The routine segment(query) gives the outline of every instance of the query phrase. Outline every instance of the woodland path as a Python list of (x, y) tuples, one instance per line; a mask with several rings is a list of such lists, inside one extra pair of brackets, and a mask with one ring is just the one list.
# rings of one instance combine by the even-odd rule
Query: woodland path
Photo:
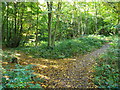
[[(20, 57), (19, 55), (19, 59), (23, 61), (20, 61), (21, 64), (26, 64), (24, 65), (31, 64), (36, 65), (35, 69), (35, 73), (33, 73), (37, 75), (41, 78), (42, 78), (46, 79), (46, 83), (47, 83), (46, 87), (49, 88), (96, 88), (96, 87), (92, 81), (93, 75), (92, 73), (94, 72), (93, 68), (97, 63), (95, 62), (95, 58), (96, 58), (102, 54), (107, 51), (107, 50), (110, 46), (108, 42), (107, 44), (103, 45), (100, 49), (97, 49), (87, 54), (83, 55), (82, 55), (76, 58), (60, 59), (55, 60), (49, 59), (33, 58), (30, 56), (26, 55), (23, 53), (22, 52)], [(19, 53), (21, 52), (16, 52)]]
[(85, 55), (78, 57), (77, 57), (75, 62), (73, 63), (73, 67), (68, 69), (67, 76), (69, 78), (62, 78), (63, 83), (64, 82), (63, 86), (59, 86), (61, 87), (68, 88), (66, 87), (79, 88), (95, 88), (98, 86), (95, 86), (91, 80), (92, 76), (93, 77), (92, 73), (94, 72), (93, 67), (97, 64), (95, 60), (96, 58), (107, 51), (107, 49), (111, 46), (108, 44), (106, 44), (101, 47), (101, 48), (94, 51)]

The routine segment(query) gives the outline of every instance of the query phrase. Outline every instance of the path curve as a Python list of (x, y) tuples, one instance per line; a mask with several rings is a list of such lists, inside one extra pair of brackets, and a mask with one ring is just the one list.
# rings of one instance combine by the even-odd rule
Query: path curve
[(39, 58), (33, 58), (30, 56), (23, 53), (17, 52), (21, 55), (17, 58), (21, 61), (19, 63), (23, 65), (32, 64), (37, 66), (34, 67), (35, 73), (35, 74), (39, 76), (41, 78), (45, 78), (47, 86), (46, 88), (97, 88), (91, 80), (93, 78), (92, 73), (94, 72), (93, 70), (93, 66), (95, 66), (96, 62), (95, 63), (95, 58), (96, 58), (100, 55), (107, 51), (107, 50), (110, 46), (108, 42), (107, 44), (103, 45), (100, 49), (97, 49), (87, 54), (79, 56), (79, 57), (72, 59), (73, 58), (63, 59), (51, 60)]
[(73, 61), (73, 65), (71, 69), (71, 66), (66, 73), (65, 77), (66, 76), (68, 77), (60, 78), (60, 81), (63, 83), (60, 85), (58, 85), (58, 89), (59, 87), (66, 88), (96, 88), (96, 87), (93, 82), (89, 79), (91, 77), (92, 73), (93, 72), (92, 67), (96, 64), (95, 59), (96, 58), (107, 51), (107, 50), (110, 46), (109, 43), (104, 45), (101, 47), (101, 48), (94, 51), (88, 54), (78, 57), (74, 63)]

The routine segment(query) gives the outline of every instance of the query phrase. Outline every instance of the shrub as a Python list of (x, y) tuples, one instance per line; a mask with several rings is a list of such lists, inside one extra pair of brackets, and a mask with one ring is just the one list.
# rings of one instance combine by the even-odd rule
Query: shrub
[(94, 77), (94, 83), (100, 87), (98, 88), (117, 88), (115, 89), (119, 88), (120, 83), (119, 74), (118, 62), (119, 63), (118, 57), (120, 56), (118, 56), (120, 49), (118, 49), (118, 45), (116, 40), (113, 40), (115, 41), (111, 44), (112, 46), (108, 51), (107, 53), (102, 55), (101, 57), (97, 58), (97, 67), (96, 65), (95, 70), (96, 72), (94, 73), (95, 77), (94, 75), (95, 79)]
[(49, 48), (48, 49), (47, 44), (44, 43), (37, 47), (30, 47), (22, 49), (23, 48), (18, 49), (23, 51), (27, 54), (29, 54), (33, 55), (33, 57), (49, 58), (55, 58), (53, 59), (61, 58), (65, 58), (72, 57), (78, 54), (83, 54), (91, 51), (102, 46), (102, 44), (103, 44), (108, 41), (106, 41), (102, 39), (98, 39), (95, 37), (89, 37), (85, 36), (87, 37), (83, 37), (76, 39), (67, 40), (59, 42), (56, 43), (55, 47), (51, 48)]
[[(2, 84), (3, 88), (39, 88), (43, 89), (40, 84), (36, 84), (30, 83), (34, 80), (30, 77), (35, 77), (35, 75), (31, 73), (34, 71), (32, 69), (31, 71), (32, 65), (30, 65), (24, 66), (24, 67), (18, 64), (16, 64), (15, 67), (15, 69), (11, 69), (7, 70), (9, 67), (9, 65), (6, 66), (6, 70), (4, 69), (3, 68), (3, 73)], [(43, 82), (42, 78), (40, 81), (41, 82)]]

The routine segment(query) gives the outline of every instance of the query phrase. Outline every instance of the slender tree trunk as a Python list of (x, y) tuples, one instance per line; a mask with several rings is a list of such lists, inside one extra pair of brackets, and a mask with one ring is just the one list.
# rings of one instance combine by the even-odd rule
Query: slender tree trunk
[[(87, 16), (88, 15), (88, 11), (89, 11), (89, 6), (87, 7), (87, 5), (86, 5), (86, 12), (85, 13), (86, 13), (86, 16), (85, 16), (85, 23), (87, 24), (85, 25), (85, 32), (86, 34), (89, 34), (89, 31), (88, 31), (88, 24), (89, 22), (88, 22), (88, 16)], [(86, 3), (87, 4), (87, 3)]]
[(38, 4), (37, 2), (37, 21), (36, 34), (36, 39), (35, 46), (37, 46), (38, 42), (38, 13), (39, 9)]
[(47, 2), (48, 10), (48, 47), (49, 47), (53, 46), (51, 44), (51, 36), (52, 32), (51, 28), (52, 20), (52, 6), (53, 2)]
[[(82, 15), (81, 15), (79, 16), (78, 17), (78, 35), (82, 34)], [(80, 10), (78, 13), (82, 14), (81, 13)]]
[(86, 14), (85, 8), (84, 10), (85, 16), (83, 18), (83, 23), (82, 21), (83, 25), (83, 28), (82, 35), (87, 34), (85, 33), (86, 31), (86, 23), (84, 19), (85, 18)]
[(14, 17), (15, 15), (14, 22), (15, 25), (14, 32), (16, 36), (16, 30), (17, 32), (16, 28), (17, 30), (17, 23), (16, 25), (17, 19), (17, 2), (15, 2), (14, 5), (14, 11), (15, 9)]
[(1, 20), (2, 24), (2, 33), (1, 31), (2, 35), (2, 42), (5, 42), (5, 36), (4, 33), (5, 35), (4, 29), (5, 17), (4, 15), (6, 14), (4, 12), (5, 10), (2, 2), (2, 22)]
[(7, 4), (7, 13), (6, 17), (7, 21), (7, 36), (6, 34), (7, 43), (8, 45), (8, 32), (9, 34), (8, 29), (8, 14), (9, 2)]
[(23, 21), (24, 9), (24, 5), (25, 4), (21, 3), (21, 9), (22, 7), (21, 11), (22, 10), (20, 17), (20, 41), (22, 38), (23, 26)]
[[(118, 22), (117, 23), (118, 27), (116, 31), (118, 31), (118, 35), (120, 38), (120, 2), (118, 2)], [(120, 43), (120, 40), (119, 41)], [(120, 47), (119, 46), (119, 48), (120, 48)]]
[(76, 36), (75, 33), (76, 35), (76, 29), (75, 25), (76, 27), (75, 22), (76, 22), (75, 19), (76, 7), (76, 3), (74, 1), (73, 8), (74, 6), (72, 17), (73, 30), (73, 38), (77, 37)]
[(98, 12), (97, 11), (97, 6), (95, 1), (95, 32), (97, 32), (98, 26), (97, 25), (98, 21), (97, 20), (97, 16)]
[(80, 34), (80, 30), (81, 24), (80, 23), (81, 19), (78, 18), (78, 30), (77, 31), (78, 35), (77, 36), (81, 35)]
[(84, 35), (84, 26), (82, 14), (81, 16), (81, 35)]
[[(22, 34), (23, 28), (23, 19), (24, 11), (24, 7), (22, 7), (21, 17), (20, 15), (21, 19), (20, 17), (20, 34)], [(23, 5), (22, 3), (21, 7)]]
[(17, 35), (20, 35), (19, 30), (20, 32), (20, 2), (17, 2), (17, 11), (18, 15), (17, 22)]
[(7, 45), (9, 41), (8, 34), (9, 36), (8, 24), (8, 19), (9, 11), (8, 13), (9, 6), (9, 2), (7, 2), (7, 12), (6, 16), (7, 26), (6, 35), (7, 33), (6, 37), (7, 43)]
[(85, 17), (84, 26), (84, 33), (86, 36), (86, 5), (85, 3), (85, 7), (84, 12), (85, 14), (84, 19)]
[[(0, 47), (2, 50), (2, 20), (3, 22), (2, 17), (2, 2), (0, 2), (0, 23), (1, 21), (0, 26)], [(3, 82), (1, 80), (3, 79), (1, 78), (0, 79), (1, 79), (0, 82), (1, 83)], [(3, 74), (0, 74), (1, 77), (2, 75)], [(0, 57), (1, 60), (0, 61), (2, 60)]]
[(59, 15), (60, 17), (59, 13), (61, 8), (61, 2), (58, 2), (57, 13), (56, 17), (57, 21), (56, 19), (55, 29), (53, 37), (52, 47), (53, 46), (55, 45), (56, 35), (59, 28), (59, 22), (60, 24), (59, 19)]

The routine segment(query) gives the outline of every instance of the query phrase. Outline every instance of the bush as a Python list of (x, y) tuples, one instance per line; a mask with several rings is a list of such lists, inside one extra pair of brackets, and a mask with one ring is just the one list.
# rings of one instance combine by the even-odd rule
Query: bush
[(47, 47), (47, 43), (41, 44), (41, 46), (37, 47), (33, 47), (23, 48), (25, 49), (20, 48), (18, 49), (23, 51), (27, 54), (30, 54), (34, 56), (32, 57), (47, 58), (55, 58), (53, 59), (62, 58), (66, 58), (76, 56), (78, 54), (84, 54), (93, 50), (102, 46), (102, 44), (106, 43), (108, 41), (106, 41), (102, 39), (97, 39), (97, 37), (83, 36), (85, 37), (83, 37), (76, 39), (67, 40), (59, 42), (56, 43), (55, 46), (56, 47), (50, 48)]
[[(23, 67), (21, 65), (17, 64), (15, 66), (15, 69), (11, 69), (7, 70), (9, 67), (9, 65), (6, 66), (6, 71), (4, 68), (3, 71), (2, 84), (3, 88), (38, 88), (43, 89), (40, 84), (36, 84), (30, 83), (34, 80), (31, 78), (36, 76), (35, 75), (31, 73), (34, 71), (32, 69), (31, 71), (32, 65), (28, 65)], [(38, 81), (43, 82), (42, 78), (41, 80)]]
[(113, 41), (116, 41), (111, 44), (112, 46), (113, 47), (109, 49), (107, 53), (98, 58), (97, 58), (96, 62), (97, 60), (97, 66), (95, 67), (95, 71), (97, 71), (93, 74), (95, 74), (94, 83), (98, 86), (100, 87), (98, 88), (119, 88), (120, 83), (119, 74), (119, 70), (118, 66), (119, 60), (118, 61), (119, 56), (118, 55), (120, 51), (120, 49), (118, 47), (117, 41), (115, 40)]

